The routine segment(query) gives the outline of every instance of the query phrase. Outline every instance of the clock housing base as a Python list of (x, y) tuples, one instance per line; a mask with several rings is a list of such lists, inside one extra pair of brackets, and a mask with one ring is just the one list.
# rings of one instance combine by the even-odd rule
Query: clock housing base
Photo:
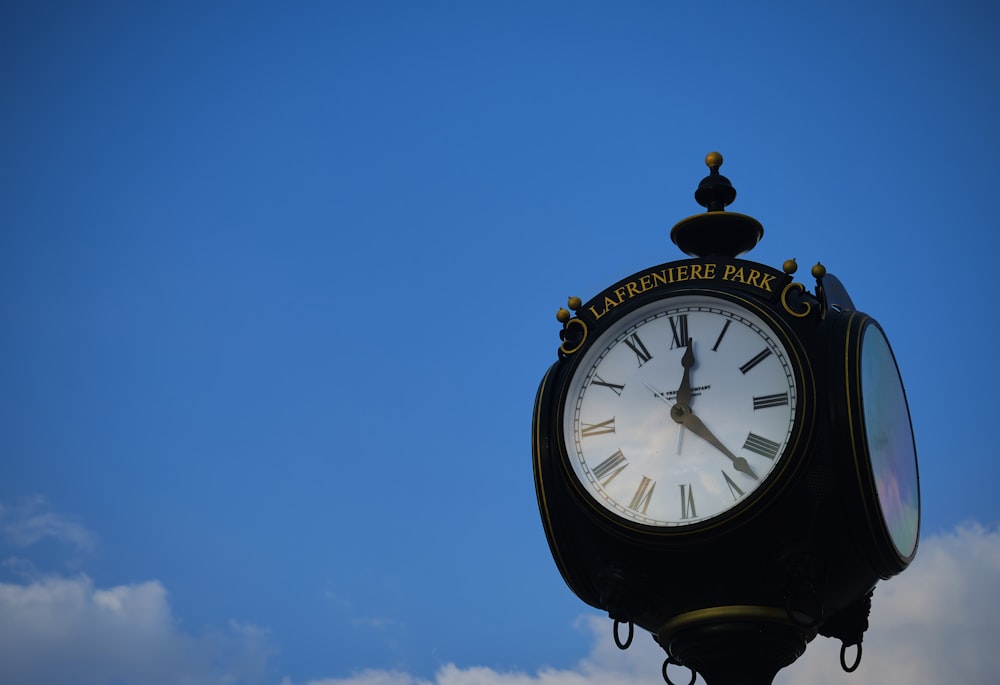
[(708, 685), (770, 685), (778, 671), (792, 663), (805, 652), (807, 643), (815, 637), (816, 631), (795, 620), (782, 608), (757, 606), (729, 606), (711, 608), (688, 613), (671, 619), (658, 631), (657, 641), (667, 652), (671, 660), (700, 674)]

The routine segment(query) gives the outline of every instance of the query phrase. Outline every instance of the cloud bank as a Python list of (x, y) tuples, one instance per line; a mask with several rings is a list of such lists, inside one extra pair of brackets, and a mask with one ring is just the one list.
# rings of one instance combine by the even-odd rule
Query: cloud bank
[(0, 582), (0, 683), (47, 684), (74, 683), (156, 685), (198, 685), (263, 682), (267, 658), (273, 653), (262, 630), (232, 622), (225, 630), (193, 637), (179, 630), (170, 608), (165, 588), (157, 581), (100, 589), (86, 576), (72, 577), (46, 577), (22, 584)]
[[(992, 640), (996, 629), (995, 607), (1000, 606), (1000, 529), (969, 524), (946, 534), (925, 537), (915, 561), (905, 573), (876, 587), (869, 629), (864, 637), (862, 661), (858, 670), (848, 675), (840, 667), (840, 641), (817, 637), (799, 660), (779, 673), (774, 685), (928, 685), (950, 681), (966, 685), (994, 685), (1000, 672), (1000, 651)], [(590, 655), (572, 670), (540, 670), (532, 674), (497, 672), (486, 668), (445, 666), (429, 682), (400, 672), (368, 671), (348, 677), (308, 681), (305, 685), (606, 685), (613, 682), (634, 685), (664, 685), (659, 671), (666, 654), (650, 639), (638, 634), (629, 651), (621, 652), (613, 645), (609, 620), (587, 617), (595, 641)], [(673, 665), (669, 673), (675, 683), (688, 683), (690, 673)]]
[[(274, 649), (266, 630), (233, 622), (224, 629), (195, 635), (183, 630), (171, 610), (168, 593), (158, 580), (101, 588), (85, 575), (70, 577), (53, 575), (16, 582), (0, 582), (0, 683), (62, 685), (218, 685), (266, 683), (270, 685), (606, 685), (610, 683), (661, 685), (660, 668), (665, 655), (650, 637), (638, 634), (630, 650), (623, 652), (614, 647), (608, 620), (588, 615), (584, 619), (595, 640), (590, 654), (573, 669), (542, 669), (532, 672), (501, 672), (477, 666), (446, 665), (429, 679), (398, 671), (372, 670), (345, 676), (297, 682), (275, 675)], [(776, 685), (917, 685), (955, 681), (967, 685), (993, 685), (1000, 670), (1000, 651), (993, 642), (994, 607), (1000, 606), (1000, 529), (968, 524), (948, 533), (924, 538), (916, 560), (907, 572), (876, 589), (869, 631), (865, 635), (863, 660), (858, 671), (846, 675), (839, 667), (839, 642), (818, 637), (797, 662), (777, 675)], [(670, 672), (675, 682), (688, 683), (687, 671)]]

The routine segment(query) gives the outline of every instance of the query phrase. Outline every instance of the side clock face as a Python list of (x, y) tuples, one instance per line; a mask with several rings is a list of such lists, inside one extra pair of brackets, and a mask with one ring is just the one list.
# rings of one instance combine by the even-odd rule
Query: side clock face
[(561, 422), (571, 470), (582, 488), (602, 510), (629, 522), (666, 529), (702, 523), (731, 511), (759, 494), (773, 480), (768, 477), (780, 470), (793, 437), (800, 394), (791, 356), (773, 329), (760, 316), (729, 300), (705, 295), (686, 295), (663, 299), (644, 306), (618, 320), (587, 347), (569, 383)]
[(912, 429), (903, 384), (892, 352), (883, 331), (876, 324), (864, 327), (861, 342), (858, 375), (864, 433), (863, 449), (868, 458), (875, 495), (884, 526), (900, 558), (907, 562), (914, 556), (918, 541), (920, 509), (917, 461)]

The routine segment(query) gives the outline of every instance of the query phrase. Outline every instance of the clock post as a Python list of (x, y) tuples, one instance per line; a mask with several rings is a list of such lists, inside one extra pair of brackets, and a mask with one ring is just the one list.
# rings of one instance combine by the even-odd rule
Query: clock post
[(848, 671), (858, 668), (874, 587), (908, 567), (916, 552), (919, 529), (919, 485), (912, 429), (900, 375), (885, 333), (874, 318), (857, 310), (843, 285), (818, 262), (812, 269), (813, 291), (793, 279), (798, 264), (791, 258), (779, 269), (740, 258), (761, 240), (764, 227), (754, 218), (725, 210), (737, 194), (730, 181), (719, 173), (723, 156), (711, 152), (705, 160), (711, 172), (699, 185), (694, 198), (708, 211), (678, 221), (669, 236), (689, 258), (661, 264), (623, 278), (586, 301), (574, 296), (556, 315), (561, 327), (557, 358), (540, 383), (533, 414), (533, 469), (540, 514), (553, 558), (567, 585), (584, 602), (609, 614), (616, 644), (627, 648), (637, 627), (650, 633), (667, 654), (661, 670), (668, 684), (681, 667), (712, 685), (768, 685), (780, 669), (795, 661), (818, 634), (842, 641), (841, 666)]

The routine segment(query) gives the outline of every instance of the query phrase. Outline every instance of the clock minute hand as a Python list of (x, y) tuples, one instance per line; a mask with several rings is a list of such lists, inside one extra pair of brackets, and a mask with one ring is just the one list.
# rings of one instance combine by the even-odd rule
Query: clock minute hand
[(671, 412), (672, 418), (678, 423), (686, 427), (720, 451), (732, 461), (735, 469), (758, 480), (757, 476), (745, 459), (735, 455), (718, 439), (698, 417), (685, 408), (684, 412)]

